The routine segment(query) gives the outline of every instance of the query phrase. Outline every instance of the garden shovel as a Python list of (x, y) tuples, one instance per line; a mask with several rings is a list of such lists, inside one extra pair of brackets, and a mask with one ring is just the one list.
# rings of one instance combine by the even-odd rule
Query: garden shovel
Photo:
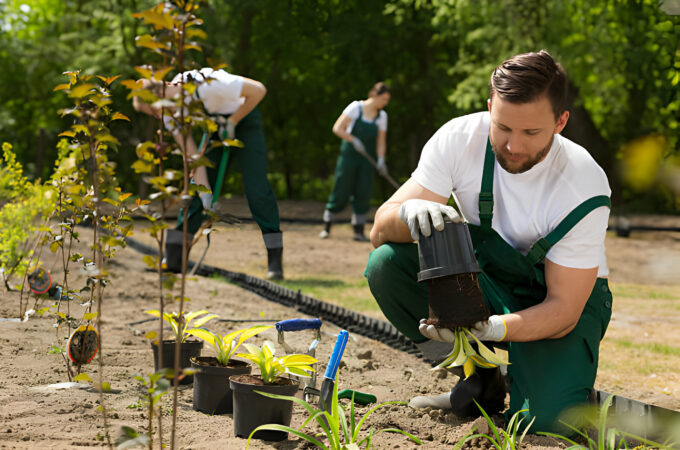
[(334, 389), (335, 379), (339, 365), (341, 359), (348, 339), (348, 332), (342, 329), (339, 333), (332, 353), (321, 385), (319, 397), (319, 408), (331, 413), (332, 398)]

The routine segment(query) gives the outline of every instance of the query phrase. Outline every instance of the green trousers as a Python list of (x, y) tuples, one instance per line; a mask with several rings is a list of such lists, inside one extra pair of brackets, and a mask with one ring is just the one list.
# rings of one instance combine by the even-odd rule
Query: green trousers
[[(229, 147), (229, 164), (227, 168), (227, 173), (235, 160), (241, 170), (245, 193), (252, 216), (260, 228), (263, 234), (280, 233), (280, 224), (279, 213), (276, 198), (267, 179), (267, 161), (265, 139), (262, 126), (260, 111), (256, 108), (245, 117), (238, 124), (235, 131), (235, 138), (245, 143), (243, 148)], [(191, 234), (195, 233), (207, 218), (203, 211), (203, 206), (197, 194), (190, 204), (188, 216), (189, 220), (188, 227)], [(207, 169), (209, 181), (214, 190), (217, 179), (219, 165), (224, 147), (217, 147), (207, 153), (207, 157), (213, 162), (214, 167)], [(181, 229), (183, 225), (183, 211), (180, 212), (176, 229)], [(215, 133), (210, 140), (219, 140), (219, 136)]]
[[(523, 409), (529, 409), (523, 414), (525, 427), (535, 416), (531, 431), (550, 431), (571, 434), (557, 422), (561, 413), (570, 406), (586, 402), (594, 383), (597, 370), (600, 340), (603, 336), (611, 316), (612, 297), (606, 279), (600, 278), (596, 283), (576, 328), (564, 338), (519, 343), (509, 342), (509, 360), (508, 373), (511, 380), (510, 407), (506, 413), (507, 417)], [(418, 283), (417, 278), (419, 264), (416, 244), (400, 244), (388, 243), (374, 250), (370, 255), (365, 273), (372, 293), (387, 319), (401, 332), (415, 342), (422, 342), (426, 340), (418, 331), (418, 320), (428, 317), (428, 290), (426, 283)], [(513, 301), (513, 294), (483, 271), (479, 277), (483, 295), (492, 313), (499, 314), (514, 311), (514, 306), (522, 302)]]
[(365, 215), (369, 209), (375, 175), (376, 171), (369, 161), (354, 150), (351, 144), (343, 141), (340, 154), (337, 161), (334, 176), (334, 186), (325, 208), (333, 213), (341, 212), (350, 201), (355, 215)]

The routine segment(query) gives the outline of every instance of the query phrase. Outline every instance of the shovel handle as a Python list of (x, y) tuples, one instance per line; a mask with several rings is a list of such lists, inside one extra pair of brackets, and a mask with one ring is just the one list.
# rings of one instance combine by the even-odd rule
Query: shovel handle
[(350, 399), (354, 398), (354, 402), (361, 405), (365, 405), (378, 402), (375, 395), (361, 392), (349, 389), (344, 389), (338, 392), (338, 399), (343, 398)]
[(348, 332), (345, 330), (341, 330), (339, 333), (324, 376), (327, 379), (334, 380), (339, 364), (340, 360), (342, 357), (348, 338)]
[(321, 319), (317, 318), (311, 319), (305, 319), (300, 318), (296, 319), (289, 319), (277, 322), (275, 326), (278, 332), (289, 331), (298, 331), (310, 329), (320, 329), (321, 325)]

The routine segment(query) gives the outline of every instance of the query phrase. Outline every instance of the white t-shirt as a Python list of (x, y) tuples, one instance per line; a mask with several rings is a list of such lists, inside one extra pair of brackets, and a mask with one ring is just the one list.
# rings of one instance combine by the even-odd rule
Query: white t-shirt
[[(551, 148), (546, 158), (524, 173), (511, 175), (495, 161), (493, 191), (494, 202), (492, 228), (515, 249), (525, 255), (537, 240), (549, 234), (570, 212), (584, 201), (594, 196), (603, 195), (609, 196), (611, 192), (605, 173), (584, 148), (556, 134)], [(478, 203), (487, 139), (489, 134), (490, 116), (487, 111), (452, 119), (440, 128), (425, 145), (418, 165), (412, 176), (421, 186), (441, 196), (448, 197), (453, 193), (464, 217), (472, 224), (480, 224)], [(588, 214), (548, 251), (546, 258), (557, 264), (572, 268), (599, 268), (598, 276), (608, 276), (604, 243), (610, 209), (600, 206)]]
[(195, 80), (198, 85), (197, 89), (198, 95), (204, 106), (207, 113), (212, 114), (231, 114), (237, 110), (244, 102), (245, 98), (241, 96), (243, 84), (243, 77), (231, 74), (223, 70), (214, 70), (211, 68), (201, 68), (203, 69), (189, 71), (176, 75), (172, 81), (174, 83), (179, 82), (184, 75), (184, 82), (188, 81), (189, 76)]
[[(350, 124), (348, 126), (346, 130), (350, 134), (354, 125), (360, 114), (362, 106), (362, 101), (353, 101), (343, 110), (343, 114), (351, 118)], [(380, 110), (376, 122), (378, 129), (382, 131), (386, 131), (387, 127), (388, 119), (387, 114), (384, 110)], [(362, 120), (368, 123), (373, 122), (373, 120), (367, 120), (365, 116), (362, 113)]]

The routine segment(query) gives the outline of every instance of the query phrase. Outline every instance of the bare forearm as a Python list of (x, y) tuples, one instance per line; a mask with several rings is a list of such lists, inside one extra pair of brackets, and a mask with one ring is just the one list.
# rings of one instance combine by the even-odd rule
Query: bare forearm
[(384, 158), (386, 153), (386, 132), (384, 131), (379, 131), (376, 148), (377, 156), (379, 158)]
[(396, 202), (388, 201), (381, 206), (376, 213), (373, 226), (370, 235), (371, 242), (376, 248), (387, 242), (404, 243), (413, 242), (410, 232), (406, 224), (398, 217), (398, 212), (402, 202)]
[(556, 339), (564, 336), (571, 332), (578, 322), (580, 314), (575, 317), (567, 311), (559, 301), (548, 299), (539, 304), (521, 311), (501, 316), (505, 322), (507, 328), (506, 341), (523, 342), (547, 339)]
[(254, 97), (247, 97), (244, 102), (239, 108), (239, 109), (232, 114), (229, 119), (236, 125), (247, 115), (253, 110), (262, 99), (262, 97), (258, 98)]
[(333, 133), (340, 138), (346, 141), (351, 143), (353, 138), (353, 136), (348, 132), (346, 130), (339, 127), (334, 126), (333, 129)]

